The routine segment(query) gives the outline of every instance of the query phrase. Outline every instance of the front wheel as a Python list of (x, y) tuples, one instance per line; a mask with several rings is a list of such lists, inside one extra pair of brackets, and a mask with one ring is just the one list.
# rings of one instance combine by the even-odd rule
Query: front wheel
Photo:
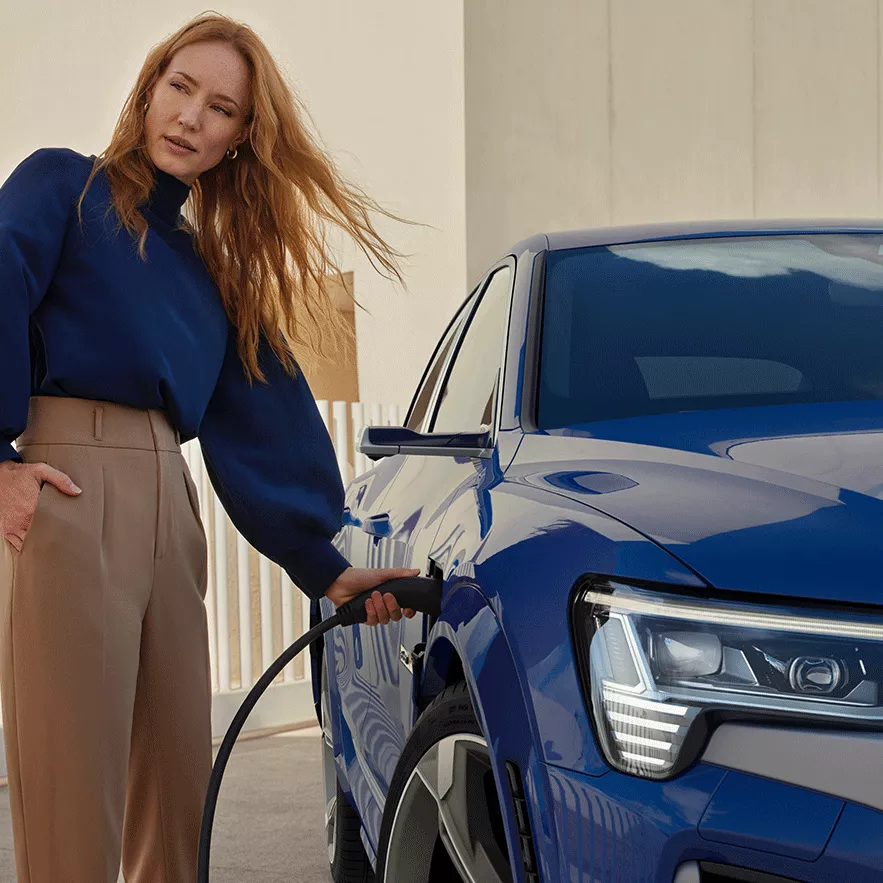
[(487, 745), (472, 706), (466, 683), (459, 683), (445, 689), (421, 715), (404, 748), (391, 783), (384, 810), (377, 861), (377, 878), (391, 883), (512, 883), (513, 876), (508, 856), (501, 811)]
[(338, 781), (334, 759), (331, 720), (331, 702), (324, 659), (321, 665), (321, 709), (323, 772), (325, 791), (325, 828), (331, 875), (334, 883), (374, 883), (375, 877), (361, 840), (361, 821)]

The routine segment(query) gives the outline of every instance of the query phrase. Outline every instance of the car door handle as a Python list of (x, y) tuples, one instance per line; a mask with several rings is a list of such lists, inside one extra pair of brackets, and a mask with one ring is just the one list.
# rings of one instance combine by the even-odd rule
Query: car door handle
[(365, 519), (363, 525), (363, 529), (370, 534), (381, 537), (389, 535), (390, 531), (389, 513), (382, 513)]

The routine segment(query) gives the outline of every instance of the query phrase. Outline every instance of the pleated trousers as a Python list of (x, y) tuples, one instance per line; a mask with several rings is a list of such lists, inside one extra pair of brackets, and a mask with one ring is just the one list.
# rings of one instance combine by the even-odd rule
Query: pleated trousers
[(211, 770), (211, 683), (206, 608), (207, 544), (194, 483), (180, 447), (180, 437), (164, 410), (141, 409), (95, 399), (37, 396), (30, 398), (27, 428), (16, 442), (24, 463), (45, 462), (70, 476), (83, 493), (71, 497), (45, 481), (20, 551), (0, 536), (0, 695), (18, 883), (116, 883), (121, 865), (126, 883), (195, 883), (201, 816)]

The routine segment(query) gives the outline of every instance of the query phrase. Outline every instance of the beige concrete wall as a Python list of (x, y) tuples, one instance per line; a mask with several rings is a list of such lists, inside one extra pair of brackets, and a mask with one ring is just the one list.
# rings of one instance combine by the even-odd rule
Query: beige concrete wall
[(466, 80), (467, 275), (471, 281), (511, 242), (543, 229), (670, 220), (747, 217), (878, 216), (883, 210), (880, 185), (881, 1), (869, 0), (554, 0), (541, 6), (528, 0), (488, 0), (466, 4)]
[(540, 4), (525, 0), (494, 0), (467, 2), (464, 9), (465, 67), (467, 275), (470, 287), (500, 251), (522, 237), (544, 228), (562, 229), (607, 223), (610, 212), (610, 184), (608, 8), (606, 0), (555, 0)]
[(739, 216), (752, 215), (751, 153), (752, 149), (752, 4), (730, 0), (669, 0), (665, 3), (631, 2), (612, 3), (610, 40), (607, 46), (611, 56), (611, 99), (613, 111), (610, 223), (632, 223), (650, 219)]
[(870, 216), (880, 213), (879, 187), (880, 31), (880, 4), (875, 0), (766, 0), (756, 4), (756, 102), (756, 206), (759, 216), (828, 214)]

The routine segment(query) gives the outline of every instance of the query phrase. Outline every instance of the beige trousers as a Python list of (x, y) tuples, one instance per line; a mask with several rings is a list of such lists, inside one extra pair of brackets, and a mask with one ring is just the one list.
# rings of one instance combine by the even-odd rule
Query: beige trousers
[(126, 883), (193, 883), (196, 879), (198, 839), (203, 805), (212, 766), (210, 669), (206, 611), (207, 547), (194, 484), (180, 448), (179, 437), (164, 411), (140, 409), (100, 400), (37, 396), (31, 398), (27, 429), (16, 442), (24, 463), (45, 462), (69, 475), (83, 493), (71, 497), (45, 481), (20, 553), (5, 537), (0, 537), (0, 693), (18, 883), (116, 883), (121, 862)]

